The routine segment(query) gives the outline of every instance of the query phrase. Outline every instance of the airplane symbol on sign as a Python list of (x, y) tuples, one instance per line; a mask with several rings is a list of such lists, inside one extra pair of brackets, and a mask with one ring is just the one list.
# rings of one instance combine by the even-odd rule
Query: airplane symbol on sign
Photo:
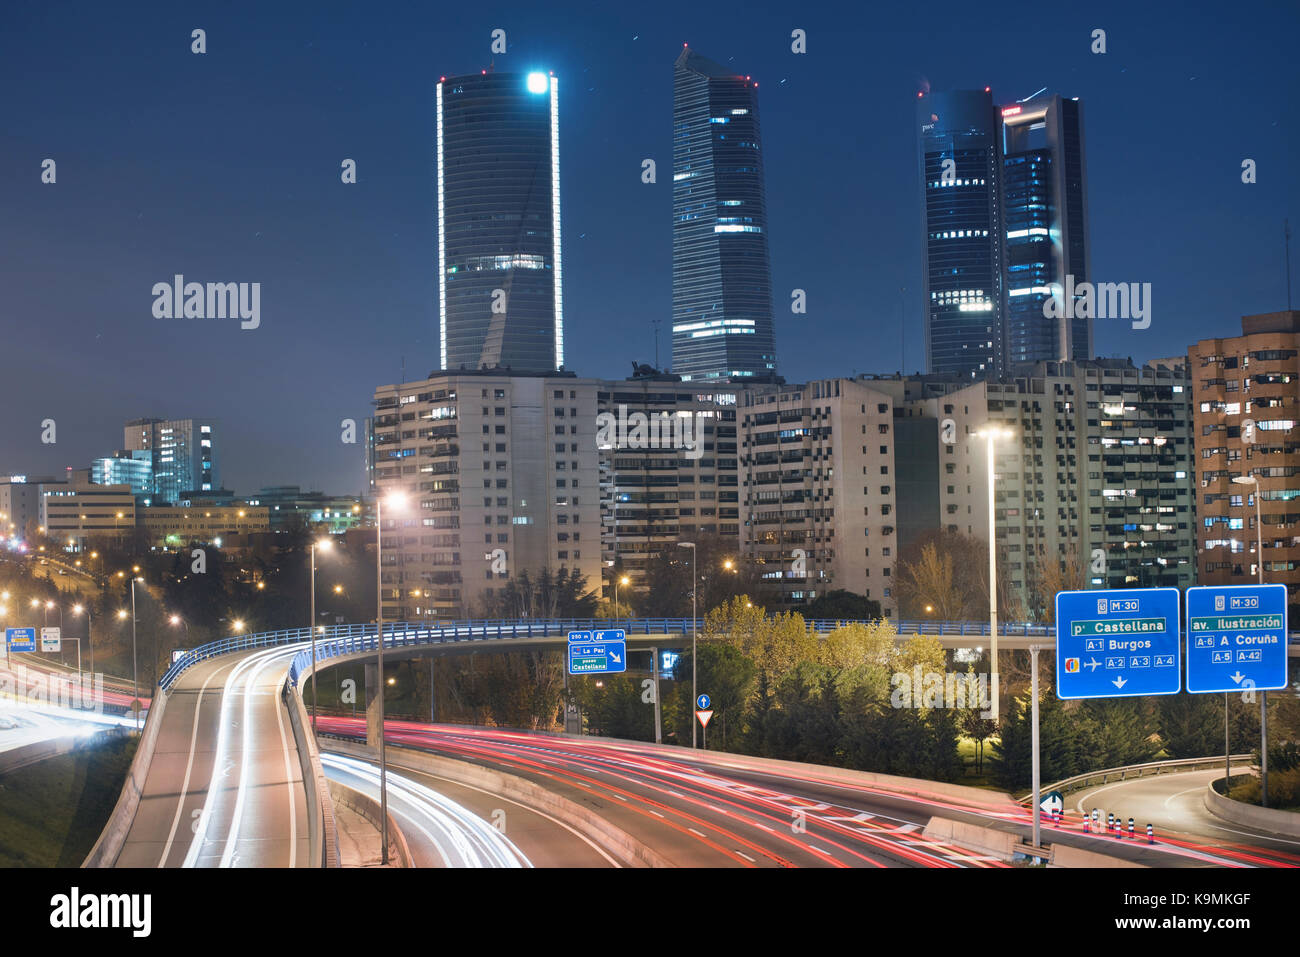
[(1088, 667), (1095, 672), (1095, 669), (1101, 666), (1101, 663), (1094, 658), (1084, 663), (1084, 667)]

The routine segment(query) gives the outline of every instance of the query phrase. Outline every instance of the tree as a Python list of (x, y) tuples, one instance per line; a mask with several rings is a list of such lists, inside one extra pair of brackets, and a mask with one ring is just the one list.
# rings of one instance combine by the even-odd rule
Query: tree
[(1028, 577), (1030, 581), (1030, 594), (1036, 606), (1030, 611), (1035, 621), (1051, 624), (1055, 622), (1055, 597), (1058, 592), (1084, 590), (1087, 586), (1087, 575), (1086, 568), (1075, 545), (1071, 545), (1065, 556), (1053, 562), (1042, 558), (1027, 565)]
[[(1066, 713), (1051, 687), (1040, 687), (1040, 773), (1042, 782), (1052, 782), (1080, 773), (1081, 743), (1077, 727), (1072, 715)], [(1031, 762), (1031, 703), (1029, 695), (1015, 699), (1012, 712), (1004, 717), (999, 741), (994, 745), (989, 763), (995, 779), (1001, 786), (1009, 790), (1028, 790), (1032, 785)]]
[(595, 591), (588, 591), (586, 578), (581, 573), (566, 566), (555, 572), (546, 567), (534, 577), (526, 570), (510, 579), (503, 588), (484, 602), (486, 615), (507, 619), (594, 618), (598, 600)]
[(1076, 708), (1080, 734), (1085, 743), (1080, 771), (1126, 766), (1152, 761), (1158, 749), (1154, 733), (1154, 722), (1149, 703), (1143, 699), (1130, 698), (1126, 699), (1097, 699), (1084, 701)]
[(1205, 756), (1216, 754), (1223, 749), (1223, 704), (1220, 696), (1184, 693), (1164, 695), (1156, 699), (1157, 724), (1163, 745), (1170, 758), (1181, 758)]

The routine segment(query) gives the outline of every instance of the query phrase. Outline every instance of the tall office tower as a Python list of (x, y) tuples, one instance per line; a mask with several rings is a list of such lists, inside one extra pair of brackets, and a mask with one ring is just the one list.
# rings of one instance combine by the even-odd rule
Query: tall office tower
[(145, 504), (177, 503), (182, 500), (187, 492), (207, 492), (220, 488), (216, 442), (215, 419), (166, 420), (155, 418), (143, 418), (127, 422), (124, 431), (124, 450), (129, 451), (149, 451), (152, 459), (152, 481), (149, 490), (153, 502)]
[(1002, 344), (1000, 340), (1002, 303), (1001, 214), (999, 187), (1001, 165), (998, 120), (989, 91), (956, 91), (924, 95), (916, 101), (919, 132), (918, 164), (922, 191), (923, 287), (927, 363), (931, 372), (983, 379), (999, 371)]
[(436, 88), (437, 252), (441, 369), (450, 370), (508, 367), (515, 371), (551, 372), (564, 364), (557, 79), (544, 73), (486, 73), (441, 79)]
[(685, 381), (718, 380), (742, 382), (772, 380), (776, 373), (771, 282), (756, 83), (684, 48), (674, 66), (673, 193), (673, 371)]
[(1197, 557), (1200, 565), (1197, 581), (1203, 585), (1254, 584), (1262, 566), (1264, 582), (1288, 584), (1294, 596), (1300, 578), (1300, 446), (1300, 309), (1243, 317), (1241, 336), (1205, 339), (1189, 347), (1187, 360), (1191, 386), (1198, 485)]
[(1045, 302), (1088, 280), (1089, 256), (1085, 166), (1081, 103), (1054, 95), (1035, 97), (1002, 108), (1002, 209), (1005, 237), (1004, 363), (1007, 369), (1019, 363), (1064, 359), (1082, 360), (1092, 357), (1092, 321), (1090, 317), (1067, 319), (1059, 298), (1055, 312), (1059, 319), (1045, 317)]

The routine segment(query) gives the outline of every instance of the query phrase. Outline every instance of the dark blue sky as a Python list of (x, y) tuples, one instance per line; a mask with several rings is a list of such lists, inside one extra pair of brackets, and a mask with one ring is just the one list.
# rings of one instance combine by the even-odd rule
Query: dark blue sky
[[(339, 442), (339, 420), (366, 416), (375, 385), (421, 376), (437, 365), (433, 88), (438, 77), (487, 67), (491, 30), (506, 29), (510, 53), (496, 57), (497, 70), (553, 69), (560, 81), (567, 366), (582, 375), (621, 376), (653, 356), (652, 318), (662, 319), (661, 360), (670, 356), (672, 63), (683, 43), (760, 81), (780, 371), (789, 379), (900, 369), (900, 286), (906, 286), (906, 369), (923, 368), (914, 116), (916, 90), (990, 86), (1001, 104), (1047, 87), (1084, 101), (1094, 280), (1153, 283), (1153, 326), (1140, 333), (1117, 321), (1097, 322), (1097, 351), (1144, 358), (1181, 352), (1196, 338), (1240, 333), (1239, 315), (1285, 307), (1282, 219), (1298, 225), (1296, 3), (1089, 4), (1086, 14), (1048, 3), (932, 3), (883, 12), (876, 3), (521, 4), (250, 4), (24, 5), (7, 9), (0, 44), (4, 123), (0, 151), (0, 474), (55, 472), (118, 448), (125, 419), (146, 415), (220, 417), (224, 484), (246, 494), (265, 484), (295, 483), (341, 493), (360, 490), (360, 447)], [(178, 272), (195, 281), (261, 281), (263, 325), (152, 319), (152, 285)], [(808, 290), (808, 316), (789, 315), (789, 289)], [(58, 445), (39, 443), (43, 418), (58, 421)], [(189, 53), (192, 28), (207, 30), (207, 55)], [(357, 160), (359, 184), (340, 184), (340, 162)], [(658, 160), (659, 183), (639, 182), (644, 157)], [(58, 184), (40, 184), (40, 162), (56, 159)], [(790, 31), (807, 30), (808, 54), (791, 54)], [(1089, 53), (1092, 29), (1107, 30), (1107, 54)], [(1240, 162), (1257, 160), (1258, 184), (1241, 184)]]

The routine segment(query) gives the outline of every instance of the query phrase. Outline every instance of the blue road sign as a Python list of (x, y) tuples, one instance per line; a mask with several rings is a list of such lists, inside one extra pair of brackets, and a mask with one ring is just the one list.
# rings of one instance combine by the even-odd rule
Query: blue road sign
[(707, 694), (698, 694), (696, 701), (696, 708), (699, 710), (708, 710), (711, 705), (711, 697)]
[(570, 632), (568, 636), (568, 670), (570, 675), (612, 673), (626, 672), (626, 643), (624, 630), (598, 630), (594, 631)]
[(1287, 587), (1282, 584), (1267, 585), (1215, 586), (1190, 587), (1187, 591), (1187, 691), (1201, 693), (1280, 689), (1287, 686)]
[(1180, 594), (1178, 588), (1155, 588), (1059, 592), (1056, 597), (1058, 698), (1079, 699), (1174, 694), (1181, 689), (1180, 642)]
[(36, 631), (35, 627), (5, 628), (6, 643), (11, 652), (32, 652), (36, 650)]

